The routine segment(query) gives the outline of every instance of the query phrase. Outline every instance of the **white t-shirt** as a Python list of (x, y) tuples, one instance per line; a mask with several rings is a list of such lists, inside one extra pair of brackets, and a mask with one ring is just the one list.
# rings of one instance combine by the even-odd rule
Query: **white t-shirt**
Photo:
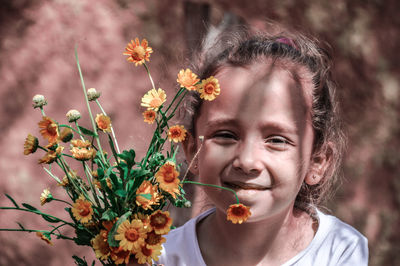
[[(334, 216), (324, 214), (317, 210), (317, 217), (319, 221), (319, 227), (314, 237), (309, 246), (284, 264), (282, 266), (297, 265), (311, 266), (340, 265), (344, 265), (359, 266), (368, 265), (368, 243), (367, 239), (351, 226), (342, 222)], [(177, 228), (169, 232), (166, 236), (167, 241), (163, 246), (162, 254), (156, 263), (168, 266), (205, 266), (199, 246), (196, 233), (196, 224), (202, 219), (214, 212), (215, 208), (206, 211), (185, 223), (182, 227)]]

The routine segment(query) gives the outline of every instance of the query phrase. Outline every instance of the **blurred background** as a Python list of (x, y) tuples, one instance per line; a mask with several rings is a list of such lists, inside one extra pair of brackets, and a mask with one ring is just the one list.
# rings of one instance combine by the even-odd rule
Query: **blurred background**
[[(82, 113), (81, 126), (90, 125), (74, 57), (74, 47), (77, 46), (87, 88), (94, 87), (102, 93), (100, 101), (112, 120), (121, 149), (135, 148), (138, 155), (143, 155), (150, 133), (154, 128), (142, 122), (140, 99), (151, 87), (144, 68), (128, 64), (122, 53), (127, 43), (135, 37), (146, 38), (154, 51), (148, 64), (157, 87), (161, 87), (171, 94), (175, 90), (177, 70), (185, 67), (208, 30), (223, 29), (226, 25), (245, 24), (268, 30), (267, 20), (273, 20), (286, 26), (314, 35), (332, 46), (335, 63), (334, 72), (338, 84), (346, 130), (349, 138), (344, 170), (344, 178), (333, 200), (328, 203), (328, 208), (339, 218), (355, 227), (369, 239), (370, 265), (400, 265), (400, 97), (399, 12), (400, 2), (393, 0), (296, 0), (254, 0), (250, 1), (228, 0), (191, 1), (177, 0), (99, 0), (95, 1), (83, 0), (2, 0), (0, 7), (0, 157), (0, 206), (12, 206), (3, 193), (11, 194), (17, 202), (27, 202), (39, 208), (39, 197), (44, 188), (49, 188), (56, 197), (65, 198), (63, 192), (36, 162), (43, 154), (23, 155), (23, 144), (28, 133), (39, 136), (37, 124), (41, 119), (40, 111), (33, 109), (31, 99), (36, 94), (44, 94), (49, 102), (44, 112), (61, 123), (67, 123), (65, 115), (68, 110), (77, 109)], [(91, 262), (94, 257), (90, 247), (78, 247), (68, 241), (54, 240), (54, 246), (49, 246), (34, 234), (0, 232), (0, 265), (74, 265), (72, 255), (84, 256)], [(32, 214), (2, 210), (0, 214), (0, 228), (16, 228), (18, 221), (27, 228), (48, 230), (47, 223)], [(54, 202), (43, 206), (41, 210), (68, 219), (61, 203)], [(178, 225), (193, 214), (187, 211), (174, 214)], [(65, 234), (72, 235), (73, 231), (63, 230)]]

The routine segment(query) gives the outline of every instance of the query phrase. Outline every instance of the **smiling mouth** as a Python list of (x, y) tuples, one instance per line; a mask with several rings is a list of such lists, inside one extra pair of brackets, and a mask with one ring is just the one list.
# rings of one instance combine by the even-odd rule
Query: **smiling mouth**
[(240, 190), (238, 189), (247, 190), (258, 190), (262, 191), (267, 190), (270, 188), (254, 184), (238, 182), (231, 183), (229, 182), (224, 182), (223, 185), (234, 190)]

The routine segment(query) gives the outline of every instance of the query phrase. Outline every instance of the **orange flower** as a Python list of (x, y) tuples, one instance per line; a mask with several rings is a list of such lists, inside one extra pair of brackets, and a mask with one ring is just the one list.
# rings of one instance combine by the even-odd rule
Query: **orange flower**
[[(158, 204), (158, 203), (161, 198), (157, 191), (157, 186), (152, 185), (150, 181), (144, 180), (136, 192), (136, 203), (144, 209), (146, 210), (148, 209), (152, 209), (151, 205), (153, 205)], [(150, 199), (146, 198), (147, 197), (140, 195), (143, 194), (148, 194), (150, 195)]]
[(135, 257), (138, 261), (139, 264), (143, 264), (147, 263), (151, 264), (153, 259), (154, 260), (156, 261), (158, 260), (158, 256), (161, 255), (161, 251), (162, 247), (161, 245), (151, 247), (144, 245), (142, 245), (135, 255)]
[(150, 53), (154, 52), (153, 51), (152, 48), (148, 46), (148, 43), (146, 39), (143, 39), (141, 43), (140, 43), (138, 38), (136, 38), (135, 41), (133, 40), (126, 46), (126, 50), (123, 54), (128, 56), (127, 61), (134, 63), (135, 63), (135, 66), (140, 65), (141, 65), (146, 62), (144, 60), (149, 61)]
[(151, 247), (159, 245), (166, 242), (166, 240), (161, 234), (157, 234), (153, 229), (151, 232), (147, 233), (147, 239), (146, 237), (145, 242), (147, 246), (147, 247)]
[(51, 245), (53, 245), (52, 241), (46, 236), (41, 232), (36, 232), (36, 235), (39, 237), (48, 244)]
[(93, 211), (92, 207), (92, 203), (87, 200), (82, 196), (80, 196), (75, 202), (72, 206), (71, 210), (75, 218), (82, 223), (86, 223), (90, 221), (92, 219)]
[(41, 135), (51, 143), (54, 143), (58, 141), (59, 135), (58, 125), (54, 122), (51, 118), (44, 116), (42, 121), (41, 121), (38, 123), (40, 130)]
[(115, 235), (115, 239), (120, 241), (119, 246), (126, 250), (136, 252), (144, 242), (145, 236), (146, 238), (147, 229), (144, 228), (142, 221), (137, 219), (133, 219), (132, 221), (126, 220), (122, 223), (121, 223), (117, 229), (117, 234)]
[(44, 204), (53, 200), (53, 197), (49, 189), (44, 189), (42, 193), (41, 194), (40, 198), (41, 206), (45, 205)]
[(166, 101), (166, 95), (165, 91), (160, 88), (157, 90), (153, 89), (147, 92), (142, 98), (141, 102), (141, 106), (146, 107), (149, 109), (156, 111), (157, 111), (162, 104)]
[(62, 152), (64, 148), (63, 146), (58, 146), (55, 151), (53, 150), (49, 150), (44, 157), (40, 158), (38, 162), (39, 164), (43, 163), (50, 164), (54, 162), (61, 153)]
[(111, 258), (114, 262), (116, 265), (123, 264), (123, 263), (128, 264), (129, 262), (130, 257), (131, 253), (130, 251), (126, 251), (120, 247), (116, 247), (118, 248), (111, 248), (112, 252), (111, 253)]
[(149, 124), (153, 124), (155, 120), (156, 116), (156, 112), (153, 110), (145, 110), (147, 111), (143, 112), (144, 122), (147, 122)]
[(231, 222), (235, 224), (238, 223), (240, 224), (246, 221), (251, 215), (250, 208), (242, 204), (231, 204), (227, 211), (227, 220), (233, 221)]
[(183, 69), (178, 73), (178, 77), (177, 82), (181, 85), (179, 86), (184, 87), (188, 90), (196, 90), (196, 86), (195, 85), (201, 80), (199, 79), (198, 79), (196, 74), (195, 74), (189, 69), (183, 70)]
[(102, 132), (111, 132), (111, 121), (110, 117), (107, 116), (103, 114), (97, 114), (96, 118), (95, 119), (97, 126), (100, 129), (104, 131)]
[(89, 160), (94, 158), (96, 154), (95, 150), (91, 148), (91, 143), (87, 140), (84, 141), (79, 139), (76, 139), (71, 141), (72, 147), (71, 152), (73, 157), (78, 160), (83, 161)]
[(109, 246), (107, 241), (107, 237), (104, 237), (104, 231), (106, 232), (106, 230), (102, 230), (101, 230), (99, 234), (94, 237), (91, 241), (92, 246), (95, 252), (96, 258), (100, 259), (101, 260), (107, 260), (111, 252), (111, 250)]
[(183, 125), (176, 125), (171, 127), (170, 126), (168, 133), (168, 137), (169, 141), (174, 141), (175, 143), (180, 142), (181, 142), (185, 139), (187, 131), (186, 130)]
[(25, 141), (24, 146), (24, 155), (28, 155), (35, 152), (37, 149), (39, 143), (37, 138), (30, 134), (29, 133)]
[(155, 176), (160, 188), (165, 191), (169, 193), (170, 193), (173, 198), (176, 198), (176, 194), (180, 194), (179, 188), (180, 180), (178, 179), (179, 173), (175, 168), (175, 164), (172, 162), (168, 161), (162, 166), (160, 168), (156, 173)]
[(206, 100), (211, 101), (215, 99), (220, 93), (220, 86), (218, 80), (214, 77), (212, 76), (207, 79), (201, 81), (203, 82), (197, 86), (197, 89), (200, 94), (200, 98)]
[(170, 230), (170, 228), (172, 224), (172, 220), (169, 216), (169, 212), (167, 211), (164, 212), (160, 210), (158, 210), (151, 215), (150, 216), (150, 225), (156, 234), (167, 234)]

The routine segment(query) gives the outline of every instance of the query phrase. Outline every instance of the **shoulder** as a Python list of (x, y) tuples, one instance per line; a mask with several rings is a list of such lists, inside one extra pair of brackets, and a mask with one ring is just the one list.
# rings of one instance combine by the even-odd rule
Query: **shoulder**
[(368, 240), (359, 232), (356, 229), (333, 216), (317, 211), (319, 226), (315, 236), (313, 240), (310, 244), (297, 258), (295, 265), (368, 265)]
[(197, 239), (196, 230), (196, 224), (201, 220), (213, 212), (216, 209), (210, 209), (191, 219), (182, 226), (172, 230), (166, 235), (166, 241), (163, 245), (162, 253), (157, 263), (163, 264), (167, 266), (170, 265), (205, 265), (204, 261), (203, 261)]

